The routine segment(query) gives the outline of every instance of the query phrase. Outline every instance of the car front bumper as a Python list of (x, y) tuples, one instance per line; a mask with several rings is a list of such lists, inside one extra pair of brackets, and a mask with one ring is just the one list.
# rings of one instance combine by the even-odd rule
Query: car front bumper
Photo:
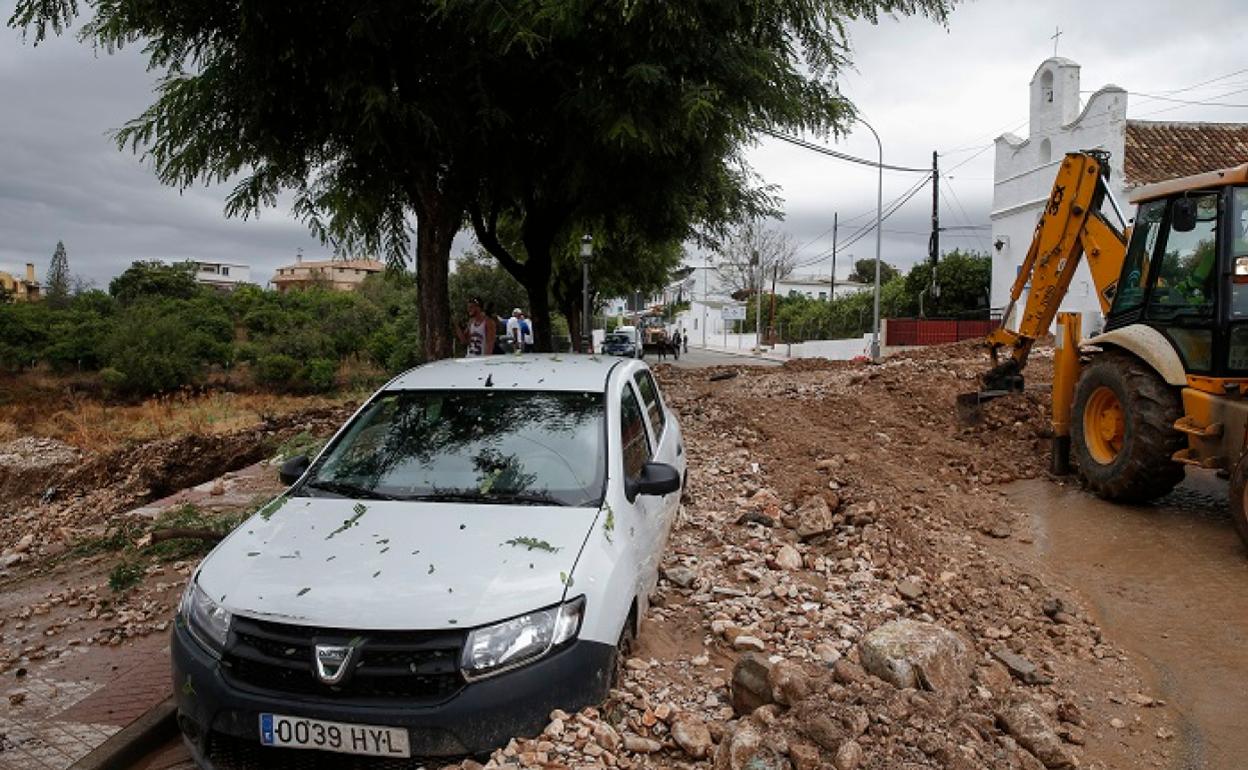
[(414, 706), (398, 698), (388, 702), (370, 701), (366, 704), (242, 687), (225, 680), (218, 661), (187, 635), (181, 623), (175, 623), (171, 643), (173, 687), (178, 706), (178, 725), (201, 766), (212, 767), (213, 741), (217, 736), (259, 743), (259, 714), (272, 713), (330, 721), (407, 728), (413, 757), (442, 757), (484, 754), (504, 745), (510, 738), (536, 735), (546, 724), (554, 709), (573, 711), (602, 702), (607, 695), (614, 665), (614, 646), (582, 639), (532, 664), (483, 680), (466, 684), (457, 694), (439, 704)]

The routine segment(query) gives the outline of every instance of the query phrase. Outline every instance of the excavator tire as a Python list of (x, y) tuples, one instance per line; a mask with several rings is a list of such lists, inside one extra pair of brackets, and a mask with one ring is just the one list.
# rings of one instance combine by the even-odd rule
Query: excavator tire
[(1229, 506), (1232, 520), (1238, 533), (1247, 548), (1248, 546), (1248, 492), (1248, 455), (1244, 455), (1237, 463), (1231, 475), (1230, 484), (1230, 495)]
[(1173, 454), (1186, 446), (1186, 437), (1172, 426), (1183, 414), (1180, 392), (1163, 381), (1153, 369), (1136, 357), (1124, 352), (1105, 352), (1095, 357), (1082, 373), (1076, 386), (1071, 419), (1071, 453), (1084, 486), (1101, 498), (1126, 502), (1144, 502), (1167, 494), (1184, 478), (1184, 467), (1172, 459)]

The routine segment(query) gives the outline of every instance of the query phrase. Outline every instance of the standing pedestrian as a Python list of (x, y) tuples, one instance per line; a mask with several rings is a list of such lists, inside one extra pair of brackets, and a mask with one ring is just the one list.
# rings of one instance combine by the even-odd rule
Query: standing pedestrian
[(495, 332), (495, 325), (484, 311), (482, 301), (477, 297), (471, 297), (467, 303), (468, 322), (462, 327), (457, 326), (455, 330), (457, 336), (462, 343), (466, 345), (465, 357), (476, 357), (488, 355), (494, 353)]
[(682, 336), (679, 330), (673, 332), (672, 343), (672, 347), (674, 359), (678, 361), (681, 352)]
[(533, 324), (524, 311), (521, 311), (520, 320), (524, 349), (527, 352), (531, 352), (534, 347), (535, 341)]
[(681, 341), (683, 345), (683, 351), (686, 355), (688, 352), (688, 337), (687, 330), (682, 328), (681, 333)]
[(513, 351), (520, 352), (524, 350), (524, 336), (522, 323), (523, 313), (520, 308), (514, 308), (511, 316), (506, 323), (506, 335), (511, 345)]

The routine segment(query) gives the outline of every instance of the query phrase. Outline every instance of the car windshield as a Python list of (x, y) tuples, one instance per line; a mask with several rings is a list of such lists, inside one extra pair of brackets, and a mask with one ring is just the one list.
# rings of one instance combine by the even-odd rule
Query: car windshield
[(611, 334), (606, 336), (605, 341), (608, 343), (625, 344), (629, 342), (629, 338), (623, 334)]
[(604, 397), (601, 393), (482, 390), (406, 391), (383, 395), (369, 404), (313, 467), (299, 490), (299, 494), (388, 499), (594, 506), (600, 505), (605, 481), (604, 424)]

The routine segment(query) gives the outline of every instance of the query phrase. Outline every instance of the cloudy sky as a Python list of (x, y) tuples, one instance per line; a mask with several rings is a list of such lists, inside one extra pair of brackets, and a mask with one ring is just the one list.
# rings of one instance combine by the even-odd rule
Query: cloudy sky
[[(842, 77), (842, 90), (881, 134), (887, 164), (928, 167), (933, 149), (942, 155), (942, 225), (986, 224), (991, 197), (992, 139), (1006, 131), (1026, 137), (1028, 83), (1037, 66), (1052, 53), (1054, 29), (1061, 28), (1058, 53), (1082, 64), (1082, 89), (1092, 91), (1111, 82), (1129, 90), (1129, 118), (1248, 122), (1248, 108), (1177, 104), (1136, 94), (1152, 94), (1193, 101), (1248, 105), (1248, 57), (1241, 53), (1248, 26), (1241, 0), (1181, 3), (1170, 0), (1046, 1), (980, 0), (958, 6), (945, 28), (924, 19), (882, 19), (878, 25), (852, 24), (855, 68)], [(72, 270), (102, 286), (134, 259), (194, 258), (250, 263), (254, 280), (262, 282), (301, 248), (310, 258), (326, 252), (285, 210), (266, 210), (258, 220), (228, 220), (222, 215), (223, 188), (196, 188), (182, 192), (161, 186), (135, 155), (118, 151), (106, 135), (151, 103), (153, 81), (136, 49), (113, 55), (95, 52), (70, 37), (33, 47), (11, 29), (0, 30), (0, 270), (20, 271), (24, 262), (34, 262), (41, 280), (57, 240), (65, 241)], [(767, 183), (777, 185), (786, 205), (783, 226), (799, 245), (805, 273), (827, 274), (833, 211), (840, 214), (842, 244), (874, 216), (876, 172), (767, 139), (750, 152), (751, 162)], [(885, 223), (883, 259), (904, 267), (925, 256), (931, 197), (927, 187)], [(875, 158), (876, 146), (868, 131), (860, 128), (834, 146), (845, 153)], [(942, 247), (988, 248), (983, 230), (942, 234)], [(902, 195), (920, 178), (916, 174), (885, 172), (885, 203)], [(868, 235), (842, 252), (837, 273), (846, 274), (849, 256), (872, 257), (875, 239)], [(14, 2), (0, 0), (0, 13), (7, 20)]]

